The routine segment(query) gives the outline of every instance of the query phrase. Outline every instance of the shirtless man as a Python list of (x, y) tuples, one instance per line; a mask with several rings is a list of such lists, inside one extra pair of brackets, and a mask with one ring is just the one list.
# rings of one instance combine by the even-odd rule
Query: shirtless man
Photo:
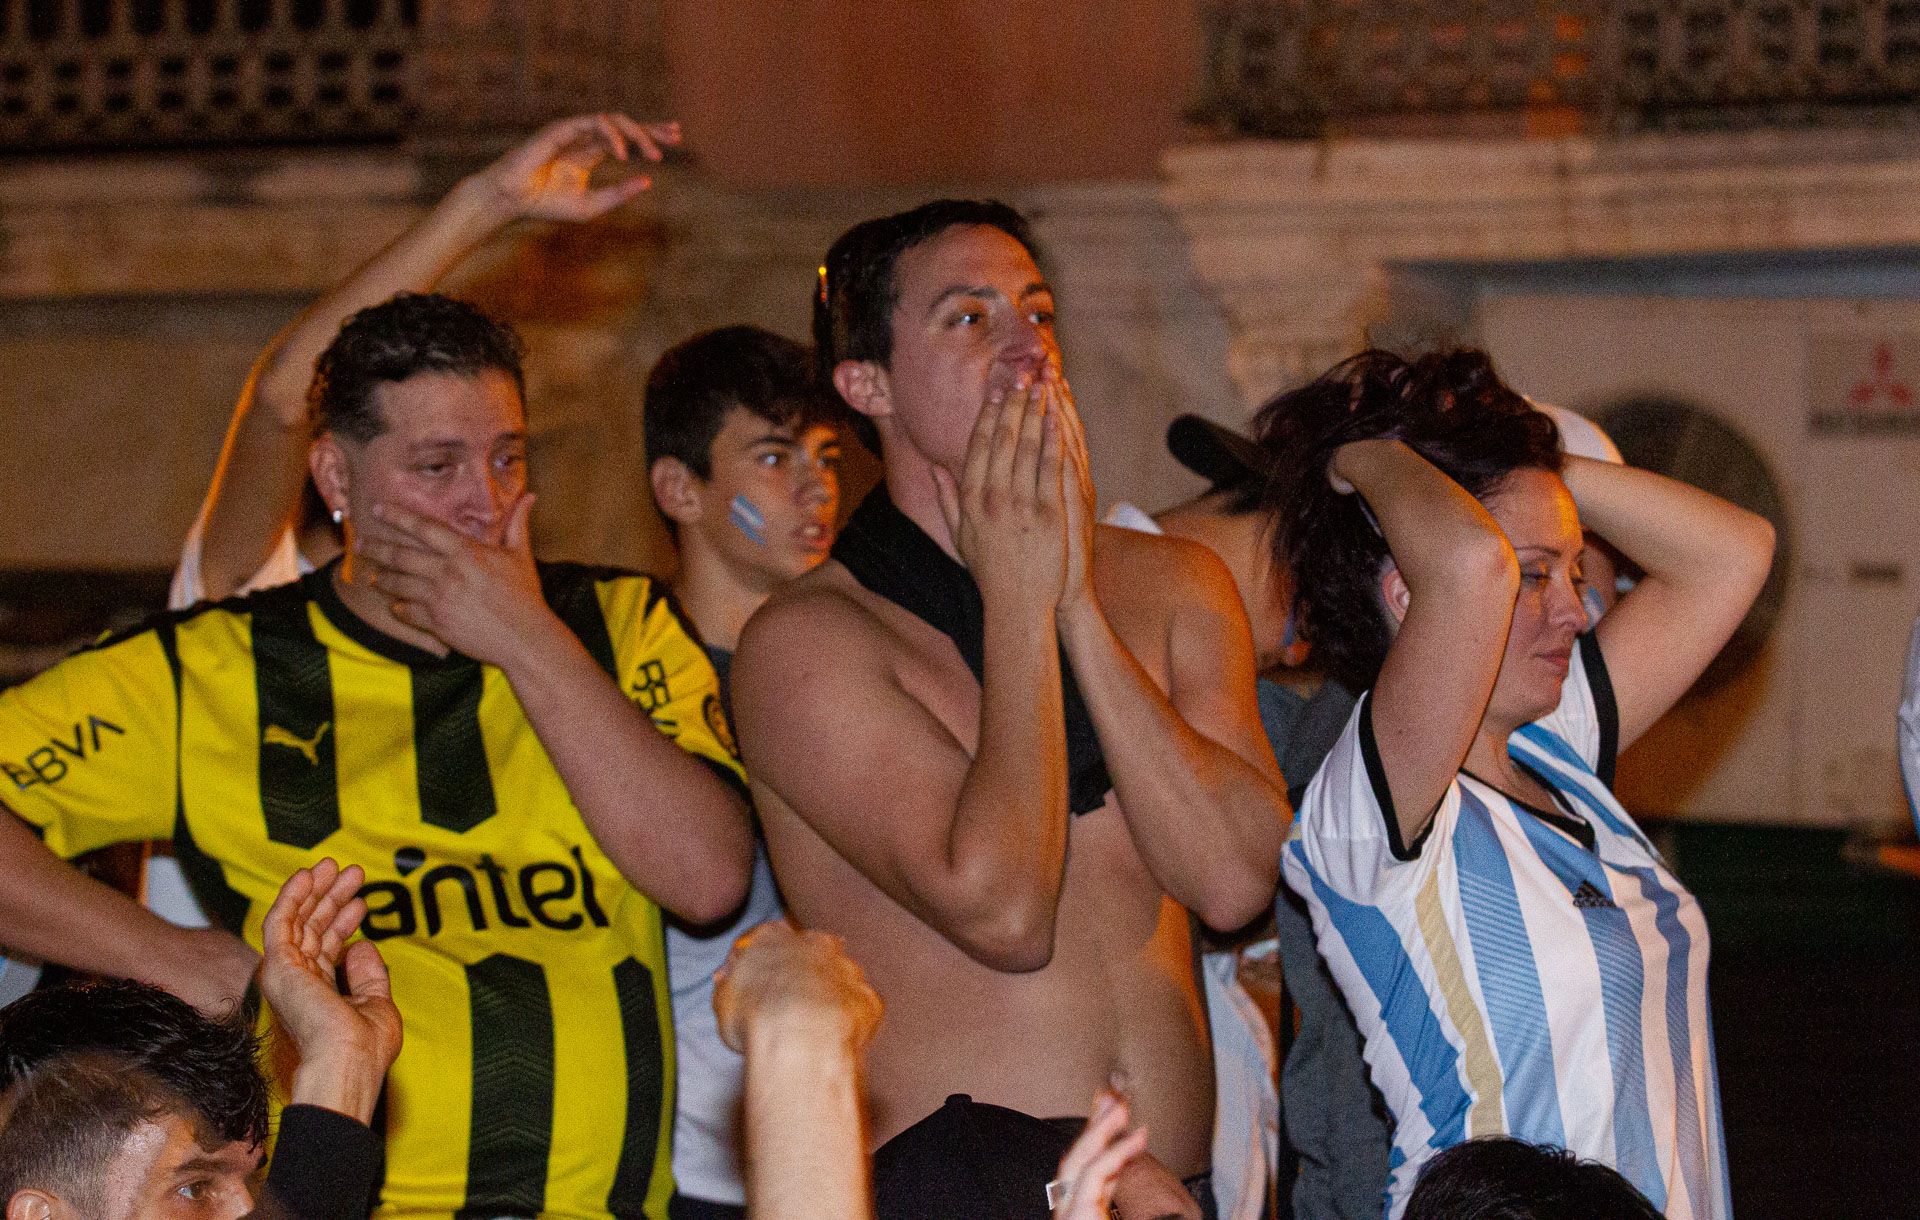
[[(1082, 430), (1062, 373), (1051, 298), (1023, 218), (1003, 205), (945, 201), (855, 227), (828, 252), (816, 312), (816, 345), (841, 397), (878, 426), (887, 476), (835, 544), (834, 559), (776, 593), (747, 626), (735, 666), (733, 698), (757, 802), (790, 909), (801, 923), (841, 935), (888, 1008), (870, 1055), (871, 1134), (876, 1162), (879, 1213), (889, 1214), (889, 1183), (939, 1165), (941, 1133), (960, 1121), (949, 1094), (1067, 1123), (1039, 1123), (1059, 1142), (1020, 1161), (1053, 1164), (1079, 1131), (1091, 1096), (1118, 1075), (1160, 1161), (1204, 1196), (1213, 1101), (1205, 1016), (1195, 981), (1190, 913), (1214, 929), (1235, 929), (1266, 911), (1289, 816), (1281, 779), (1257, 718), (1250, 632), (1230, 575), (1203, 546), (1096, 526)], [(1044, 1171), (1028, 1196), (1044, 1217)], [(896, 1206), (926, 1215), (911, 1194)]]

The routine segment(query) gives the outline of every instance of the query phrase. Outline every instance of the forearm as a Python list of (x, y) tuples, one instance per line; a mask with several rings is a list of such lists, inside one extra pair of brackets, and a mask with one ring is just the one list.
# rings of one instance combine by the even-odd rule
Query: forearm
[(860, 1220), (871, 1215), (858, 1056), (845, 1032), (797, 1021), (755, 1023), (746, 1037), (745, 1118), (748, 1208), (755, 1220)]
[(518, 700), (600, 847), (631, 884), (662, 906), (700, 924), (729, 914), (745, 895), (753, 843), (744, 801), (700, 759), (674, 745), (612, 682), (577, 639), (555, 618), (523, 634), (520, 653), (502, 666)]
[(0, 809), (0, 928), (7, 949), (84, 972), (135, 979), (166, 987), (173, 982), (171, 970), (178, 930), (127, 896), (91, 878), (54, 854), (15, 816)]
[(1765, 579), (1772, 552), (1773, 529), (1763, 518), (1682, 482), (1640, 469), (1569, 455), (1562, 473), (1585, 525), (1637, 564), (1649, 579), (1673, 587), (1724, 585), (1729, 582), (1754, 589)]
[(1067, 769), (1057, 637), (1050, 607), (1037, 611), (1017, 607), (989, 607), (985, 629), (985, 670), (981, 694), (979, 742), (961, 787), (947, 846), (947, 865), (956, 904), (974, 910), (973, 924), (1000, 930), (987, 939), (1050, 947), (1052, 926), (1063, 881), (1067, 834)]
[(479, 178), (463, 180), (424, 216), (311, 305), (270, 343), (256, 365), (252, 388), (257, 404), (283, 427), (304, 431), (306, 394), (316, 361), (350, 315), (405, 291), (428, 291), (472, 250), (511, 221), (512, 216)]
[(1283, 787), (1246, 759), (1194, 729), (1117, 636), (1096, 601), (1088, 600), (1061, 614), (1061, 633), (1074, 674), (1095, 726), (1129, 829), (1145, 863), (1166, 892), (1217, 931), (1236, 929), (1268, 905), (1276, 888), (1288, 806)]
[(1510, 548), (1492, 515), (1466, 490), (1400, 440), (1371, 440), (1344, 445), (1334, 456), (1335, 471), (1350, 482), (1369, 507), (1408, 587), (1416, 591), (1460, 577), (1463, 558), (1481, 552), (1510, 555)]

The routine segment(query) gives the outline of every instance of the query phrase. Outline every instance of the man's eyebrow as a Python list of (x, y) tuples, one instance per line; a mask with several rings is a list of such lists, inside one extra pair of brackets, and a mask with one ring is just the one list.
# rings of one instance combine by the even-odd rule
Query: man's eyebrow
[[(935, 312), (950, 299), (960, 296), (1002, 297), (997, 288), (987, 285), (956, 285), (948, 288), (935, 297), (928, 309), (928, 313)], [(1052, 289), (1045, 280), (1037, 280), (1026, 285), (1017, 296), (1022, 299), (1038, 294), (1052, 295)]]
[(798, 443), (792, 436), (777, 432), (770, 432), (753, 438), (745, 443), (749, 446), (765, 444), (777, 444), (791, 447)]

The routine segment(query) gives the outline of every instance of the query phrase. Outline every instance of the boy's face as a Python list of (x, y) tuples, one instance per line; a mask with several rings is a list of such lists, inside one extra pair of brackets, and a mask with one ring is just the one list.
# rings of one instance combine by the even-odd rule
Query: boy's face
[(770, 421), (740, 406), (729, 410), (709, 451), (710, 475), (705, 479), (689, 477), (694, 512), (675, 512), (683, 547), (701, 547), (713, 553), (744, 583), (765, 593), (821, 564), (832, 545), (840, 497), (839, 476), (842, 442), (837, 430), (821, 424), (796, 428)]

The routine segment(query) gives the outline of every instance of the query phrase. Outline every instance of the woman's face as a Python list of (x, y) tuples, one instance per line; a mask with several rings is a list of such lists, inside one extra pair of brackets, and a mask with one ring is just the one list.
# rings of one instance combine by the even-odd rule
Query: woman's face
[(1574, 501), (1558, 474), (1525, 467), (1510, 474), (1483, 502), (1508, 539), (1519, 563), (1520, 585), (1502, 664), (1487, 708), (1487, 722), (1512, 729), (1548, 714), (1558, 705), (1576, 637), (1589, 626), (1582, 598), (1584, 584), (1580, 564), (1584, 540)]

